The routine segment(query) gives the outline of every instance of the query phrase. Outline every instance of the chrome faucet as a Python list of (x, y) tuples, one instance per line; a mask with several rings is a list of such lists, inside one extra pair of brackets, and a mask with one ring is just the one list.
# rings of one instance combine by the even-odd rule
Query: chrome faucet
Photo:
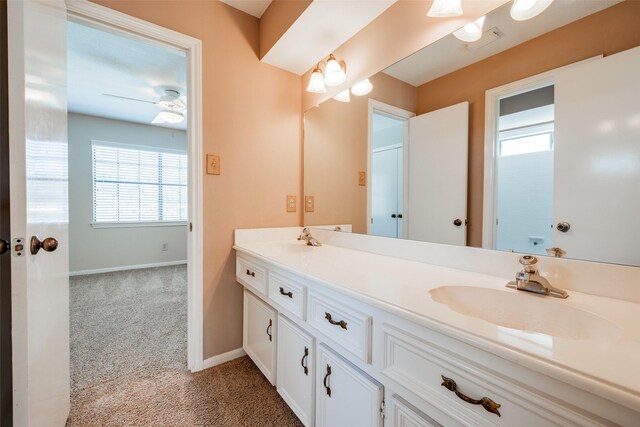
[(307, 246), (316, 246), (314, 247), (322, 246), (320, 242), (315, 238), (312, 236), (308, 227), (305, 227), (302, 232), (302, 233), (298, 238), (298, 240), (303, 240), (305, 241)]
[(567, 292), (561, 289), (556, 288), (551, 285), (548, 280), (540, 275), (536, 267), (538, 260), (535, 256), (528, 255), (520, 257), (519, 261), (523, 266), (522, 271), (516, 273), (515, 280), (508, 283), (506, 286), (515, 289), (543, 295), (547, 295), (559, 298), (566, 298), (569, 296)]

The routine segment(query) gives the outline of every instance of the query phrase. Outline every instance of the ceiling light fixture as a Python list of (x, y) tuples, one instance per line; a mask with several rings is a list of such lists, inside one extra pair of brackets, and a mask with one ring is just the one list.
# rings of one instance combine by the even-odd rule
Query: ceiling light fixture
[(522, 21), (530, 19), (540, 14), (550, 6), (553, 0), (515, 0), (511, 8), (510, 13), (512, 18), (517, 21)]
[(368, 94), (372, 91), (373, 87), (372, 83), (370, 82), (368, 78), (354, 85), (351, 89), (351, 93), (356, 96), (363, 96)]
[(153, 123), (167, 123), (174, 124), (181, 123), (184, 119), (184, 115), (178, 111), (164, 110), (159, 112), (155, 119), (154, 118)]
[(486, 16), (482, 16), (482, 17), (472, 22), (467, 24), (464, 27), (452, 33), (455, 37), (464, 42), (474, 42), (479, 40), (482, 36), (482, 32), (484, 23)]
[(346, 67), (343, 62), (342, 64), (337, 60), (333, 54), (330, 54), (329, 58), (327, 61), (324, 78), (324, 82), (327, 86), (331, 87), (340, 85), (345, 81), (347, 76), (345, 71)]
[(326, 93), (326, 89), (323, 74), (319, 63), (316, 67), (312, 72), (308, 86), (306, 90), (313, 93)]
[(462, 9), (461, 0), (434, 0), (432, 5), (427, 14), (427, 16), (436, 18), (449, 17), (459, 16), (463, 13)]
[(350, 102), (350, 93), (349, 89), (346, 89), (333, 97), (333, 99), (340, 102), (344, 102), (346, 103)]

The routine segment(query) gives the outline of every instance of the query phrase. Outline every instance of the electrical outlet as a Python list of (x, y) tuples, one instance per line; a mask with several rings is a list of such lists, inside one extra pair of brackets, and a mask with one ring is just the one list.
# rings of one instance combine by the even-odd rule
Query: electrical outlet
[(296, 196), (292, 195), (287, 195), (286, 198), (286, 204), (287, 202), (286, 211), (289, 212), (296, 212), (297, 198)]
[(161, 247), (161, 251), (168, 251), (168, 243), (163, 243)]
[(305, 212), (314, 212), (315, 207), (314, 196), (305, 196)]
[(220, 175), (220, 157), (217, 155), (207, 154), (206, 158), (207, 160), (207, 174), (216, 175)]

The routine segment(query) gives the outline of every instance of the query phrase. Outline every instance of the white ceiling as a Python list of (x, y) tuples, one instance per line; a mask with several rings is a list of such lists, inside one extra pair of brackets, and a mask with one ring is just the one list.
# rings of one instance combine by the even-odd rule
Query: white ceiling
[(511, 1), (488, 14), (484, 26), (485, 31), (497, 27), (503, 35), (501, 38), (477, 50), (470, 50), (466, 48), (467, 43), (460, 41), (451, 34), (426, 47), (412, 55), (385, 69), (384, 73), (413, 85), (418, 86), (459, 69), (496, 54), (579, 19), (607, 8), (621, 1), (617, 0), (580, 1), (572, 0), (555, 0), (548, 9), (538, 16), (528, 21), (520, 22), (513, 20), (510, 16)]
[[(182, 95), (186, 94), (186, 57), (184, 52), (160, 45), (93, 28), (73, 22), (68, 22), (68, 110), (72, 112), (146, 124), (150, 124), (162, 107), (149, 103), (132, 101), (104, 96), (105, 93), (144, 100), (152, 102), (156, 101), (163, 95), (165, 89), (173, 89), (179, 91)], [(186, 120), (177, 125), (163, 124), (159, 126), (186, 129)]]
[(271, 4), (272, 0), (221, 0), (222, 2), (227, 4), (235, 8), (258, 18), (261, 18), (262, 15), (268, 7)]
[(397, 0), (314, 0), (262, 59), (264, 62), (289, 71), (299, 75), (303, 74), (341, 45), (352, 37), (392, 5)]

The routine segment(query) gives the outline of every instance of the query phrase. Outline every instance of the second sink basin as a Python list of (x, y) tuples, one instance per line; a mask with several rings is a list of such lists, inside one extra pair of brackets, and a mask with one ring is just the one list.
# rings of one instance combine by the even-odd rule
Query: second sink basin
[(525, 294), (521, 291), (506, 291), (485, 288), (466, 286), (444, 286), (430, 290), (431, 297), (434, 301), (444, 304), (458, 313), (484, 320), (493, 324), (513, 329), (544, 334), (557, 337), (580, 340), (589, 339), (604, 339), (616, 336), (620, 333), (620, 329), (609, 321), (593, 314), (567, 305), (563, 300), (557, 301), (550, 297), (546, 297), (530, 294)]

